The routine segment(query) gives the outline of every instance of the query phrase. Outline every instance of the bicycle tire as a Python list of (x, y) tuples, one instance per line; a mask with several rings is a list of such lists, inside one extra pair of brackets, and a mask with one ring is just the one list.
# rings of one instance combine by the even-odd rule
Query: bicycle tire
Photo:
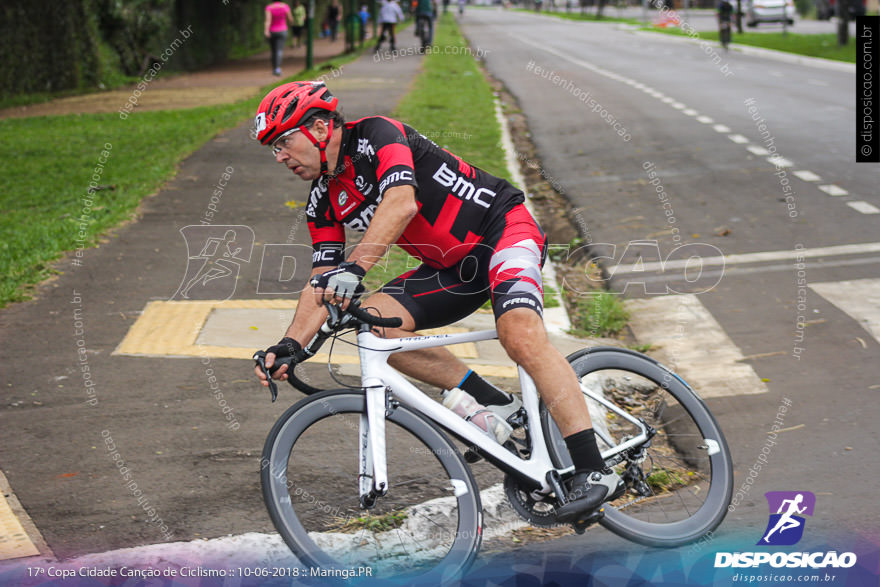
[[(600, 522), (605, 528), (626, 539), (649, 546), (674, 547), (692, 542), (716, 529), (726, 515), (733, 488), (733, 472), (730, 452), (720, 427), (702, 399), (677, 375), (653, 359), (635, 351), (610, 347), (597, 347), (578, 351), (566, 357), (583, 385), (584, 377), (610, 376), (619, 380), (629, 373), (631, 383), (641, 385), (640, 397), (631, 396), (616, 400), (603, 390), (606, 399), (629, 405), (627, 412), (649, 416), (657, 412), (656, 422), (648, 422), (660, 430), (648, 450), (652, 466), (646, 485), (652, 494), (628, 501), (634, 494), (628, 486), (627, 496), (606, 504), (604, 517)], [(542, 402), (541, 417), (547, 445), (555, 467), (566, 468), (572, 465), (563, 437)], [(664, 512), (666, 519), (661, 522), (644, 521), (632, 514), (652, 515), (645, 509), (653, 504), (663, 504), (664, 498), (677, 495), (682, 504), (676, 504), (683, 519), (672, 521), (668, 512)], [(703, 482), (708, 478), (709, 489), (704, 499), (692, 513), (684, 500), (703, 492)], [(628, 423), (618, 415), (605, 409), (606, 419), (614, 426), (625, 428)], [(655, 491), (653, 484), (668, 481), (670, 486), (681, 485), (676, 490), (661, 487)], [(655, 470), (655, 456), (663, 463), (674, 463)], [(594, 430), (603, 425), (592, 412)], [(698, 469), (697, 473), (683, 470), (686, 464)], [(654, 405), (652, 410), (647, 410), (649, 396)], [(666, 454), (652, 455), (652, 449)]]
[[(451, 500), (442, 496), (456, 511), (442, 519), (436, 516), (437, 509), (445, 507), (436, 498), (420, 505), (425, 522), (418, 530), (407, 530), (404, 526), (420, 521), (418, 508), (393, 510), (391, 526), (403, 520), (397, 528), (374, 530), (370, 527), (371, 517), (359, 529), (338, 531), (332, 535), (309, 535), (323, 522), (307, 520), (309, 514), (298, 513), (294, 504), (305, 500), (311, 483), (323, 483), (311, 492), (328, 501), (319, 503), (309, 497), (317, 510), (326, 510), (327, 519), (341, 519), (346, 512), (364, 510), (357, 505), (330, 510), (331, 493), (341, 493), (358, 504), (357, 459), (358, 455), (357, 426), (350, 418), (355, 414), (358, 418), (366, 413), (365, 394), (344, 390), (331, 390), (310, 396), (291, 407), (278, 420), (267, 437), (261, 464), (261, 477), (263, 496), (273, 524), (294, 554), (305, 564), (324, 569), (344, 569), (356, 566), (352, 561), (343, 561), (325, 545), (335, 540), (338, 551), (340, 531), (347, 544), (375, 546), (370, 540), (375, 538), (376, 552), (370, 551), (364, 566), (377, 567), (378, 548), (387, 545), (391, 557), (401, 555), (391, 553), (397, 539), (407, 552), (407, 561), (415, 565), (419, 553), (441, 548), (441, 556), (413, 574), (402, 576), (395, 571), (381, 578), (386, 581), (401, 581), (405, 584), (440, 584), (460, 576), (473, 562), (482, 540), (482, 512), (479, 492), (470, 470), (455, 446), (439, 428), (414, 411), (399, 405), (386, 413), (386, 431), (390, 488), (386, 497), (379, 497), (372, 512), (386, 511), (379, 505), (394, 499), (418, 481), (426, 487), (423, 491), (441, 492), (445, 495), (454, 490)], [(418, 479), (418, 465), (392, 458), (394, 440), (408, 435), (422, 442), (423, 447), (405, 447), (413, 455), (424, 454), (438, 462), (430, 470), (447, 476), (444, 486)], [(315, 467), (324, 465), (325, 470), (336, 468), (343, 459), (331, 456), (336, 443), (353, 435), (354, 439), (354, 477), (347, 471), (334, 483), (319, 482), (313, 472)], [(309, 431), (320, 433), (318, 425), (331, 416), (337, 416), (354, 430), (344, 432), (342, 439), (328, 443)], [(301, 455), (291, 456), (303, 442), (316, 442), (315, 449), (327, 463), (308, 463), (309, 467), (302, 471), (288, 465)], [(424, 538), (424, 526), (449, 543), (431, 547), (431, 538)], [(335, 430), (339, 423), (334, 419), (325, 426)], [(347, 490), (338, 487), (350, 487), (352, 499), (348, 497)], [(395, 470), (395, 463), (406, 469)], [(431, 513), (434, 518), (428, 518), (423, 512)], [(411, 469), (416, 472), (404, 479)], [(353, 519), (350, 512), (346, 522)]]

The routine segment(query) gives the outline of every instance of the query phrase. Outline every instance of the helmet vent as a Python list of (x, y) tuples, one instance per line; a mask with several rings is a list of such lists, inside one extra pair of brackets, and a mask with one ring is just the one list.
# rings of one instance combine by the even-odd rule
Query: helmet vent
[(288, 121), (290, 117), (296, 110), (297, 105), (299, 101), (299, 97), (297, 96), (289, 103), (283, 115), (282, 120), (282, 124)]

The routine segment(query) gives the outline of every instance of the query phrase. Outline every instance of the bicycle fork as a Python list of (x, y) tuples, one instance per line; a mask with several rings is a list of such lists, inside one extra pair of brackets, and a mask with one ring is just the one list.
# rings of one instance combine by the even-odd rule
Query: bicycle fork
[(388, 488), (386, 452), (385, 420), (389, 391), (386, 387), (381, 385), (366, 386), (366, 414), (361, 414), (359, 418), (359, 496), (361, 508), (370, 509), (375, 505), (377, 497), (386, 495)]

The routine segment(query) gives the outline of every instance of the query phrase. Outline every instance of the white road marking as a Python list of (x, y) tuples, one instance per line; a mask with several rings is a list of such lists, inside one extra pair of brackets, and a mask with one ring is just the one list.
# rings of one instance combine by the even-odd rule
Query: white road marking
[(793, 175), (805, 181), (811, 182), (820, 181), (821, 177), (811, 171), (807, 170), (793, 171)]
[(848, 191), (836, 185), (832, 184), (826, 185), (820, 185), (819, 188), (822, 191), (832, 196), (844, 196), (848, 195)]
[[(832, 246), (816, 248), (727, 255), (700, 258), (703, 267), (755, 263), (784, 260), (792, 260), (800, 256), (808, 258), (864, 254), (880, 252), (880, 242)], [(683, 259), (664, 262), (649, 262), (641, 264), (638, 272), (644, 272), (686, 268), (689, 262), (694, 270), (696, 262), (689, 259)], [(610, 276), (623, 273), (633, 273), (633, 265), (615, 265), (608, 268)]]
[(747, 147), (747, 150), (752, 153), (759, 156), (769, 155), (770, 151), (765, 148), (758, 146), (753, 145)]
[(749, 142), (749, 139), (739, 134), (732, 134), (734, 135), (729, 135), (728, 138), (735, 143), (740, 144), (744, 144)]
[(704, 398), (764, 393), (768, 390), (751, 366), (742, 362), (743, 356), (738, 348), (725, 333), (720, 325), (694, 294), (662, 296), (627, 301), (626, 305), (631, 315), (629, 324), (638, 340), (643, 343), (650, 343), (660, 347), (661, 361), (680, 375)]
[(786, 168), (793, 167), (794, 163), (787, 159), (780, 156), (772, 156), (766, 159), (769, 162), (779, 168), (785, 167)]
[(710, 124), (714, 122), (714, 120), (707, 116), (703, 115), (698, 117), (697, 118), (696, 120), (704, 124)]
[[(740, 266), (736, 265), (713, 270), (705, 269), (700, 274), (700, 278), (706, 280), (718, 277), (732, 277), (781, 271), (789, 272), (793, 271), (791, 262), (770, 265), (748, 266)], [(836, 259), (826, 262), (819, 260), (811, 261), (811, 268), (831, 266), (835, 267), (852, 266), (871, 264), (880, 264), (880, 257), (863, 257), (852, 259)], [(670, 284), (674, 282), (681, 284), (684, 278), (683, 274), (672, 276), (661, 273), (657, 274), (639, 275), (637, 278), (638, 282)]]
[(858, 280), (819, 283), (810, 284), (810, 287), (828, 301), (855, 320), (880, 343), (880, 279), (862, 279)]
[(676, 102), (670, 105), (676, 109), (682, 110), (688, 107), (684, 104), (679, 102)]
[(724, 125), (720, 124), (717, 124), (713, 126), (714, 130), (719, 133), (728, 133), (732, 130), (730, 128)]
[(861, 201), (852, 201), (847, 203), (848, 206), (864, 214), (876, 214), (880, 213), (880, 209), (873, 205), (867, 202)]
[(682, 113), (688, 116), (695, 116), (699, 114), (697, 110), (691, 109), (686, 109), (682, 111)]
[(672, 102), (675, 102), (675, 99), (671, 97), (667, 96), (663, 98), (662, 99), (661, 101), (668, 104)]

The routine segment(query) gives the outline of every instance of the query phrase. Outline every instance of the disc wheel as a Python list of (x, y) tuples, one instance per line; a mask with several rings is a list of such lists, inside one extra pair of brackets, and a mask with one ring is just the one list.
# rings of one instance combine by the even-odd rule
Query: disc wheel
[[(701, 398), (678, 376), (649, 357), (629, 350), (605, 347), (580, 350), (568, 357), (583, 390), (588, 390), (613, 404), (612, 409), (585, 395), (600, 451), (627, 483), (627, 493), (622, 497), (607, 504), (601, 524), (624, 538), (647, 545), (673, 547), (693, 541), (715, 529), (725, 517), (732, 493), (733, 481), (731, 456), (721, 429)], [(552, 459), (558, 468), (571, 467), (571, 461), (564, 440), (548, 412), (542, 404), (542, 422)], [(649, 440), (624, 452), (616, 459), (606, 456), (612, 448), (639, 436), (642, 432), (639, 421), (654, 435)]]
[(261, 475), (264, 498), (271, 518), (287, 545), (307, 565), (329, 569), (369, 568), (372, 578), (405, 584), (442, 581), (459, 576), (472, 563), (481, 542), (481, 506), (477, 487), (459, 452), (442, 431), (417, 414), (399, 405), (386, 415), (386, 447), (389, 487), (386, 494), (359, 499), (359, 446), (366, 415), (364, 394), (347, 391), (332, 391), (313, 395), (290, 408), (276, 423), (267, 440), (263, 454)]

